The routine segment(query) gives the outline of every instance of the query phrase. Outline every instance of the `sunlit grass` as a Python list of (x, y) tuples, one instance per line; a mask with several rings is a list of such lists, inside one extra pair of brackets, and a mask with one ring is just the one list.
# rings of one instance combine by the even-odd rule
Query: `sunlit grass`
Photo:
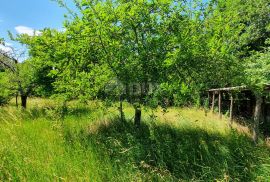
[(142, 108), (142, 127), (136, 128), (132, 122), (134, 110), (128, 103), (124, 103), (126, 122), (121, 122), (118, 117), (117, 102), (111, 108), (99, 101), (91, 101), (87, 105), (74, 101), (67, 103), (68, 108), (64, 108), (61, 102), (48, 99), (41, 99), (35, 98), (29, 100), (27, 111), (15, 107), (13, 100), (11, 106), (0, 108), (0, 180), (29, 181), (180, 181), (268, 181), (270, 174), (270, 153), (268, 148), (262, 140), (259, 146), (254, 146), (248, 129), (235, 122), (232, 130), (228, 125), (228, 119), (224, 116), (221, 121), (216, 114), (206, 113), (203, 109), (193, 108), (170, 108), (165, 111), (161, 108), (154, 109)]

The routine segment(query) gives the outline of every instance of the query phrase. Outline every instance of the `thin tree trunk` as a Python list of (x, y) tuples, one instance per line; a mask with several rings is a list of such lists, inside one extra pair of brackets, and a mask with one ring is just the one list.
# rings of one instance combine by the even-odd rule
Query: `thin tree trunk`
[(16, 107), (18, 107), (18, 93), (16, 93)]
[(131, 101), (130, 96), (130, 90), (129, 85), (127, 82), (125, 85), (126, 98), (129, 103)]
[(144, 93), (142, 92), (144, 92), (143, 85), (144, 84), (140, 83), (140, 101), (142, 102), (143, 101), (143, 97)]
[(124, 119), (123, 105), (123, 98), (122, 97), (124, 96), (120, 95), (119, 100), (120, 104), (119, 102), (119, 106), (120, 118), (122, 122), (123, 122), (125, 118)]
[(141, 110), (140, 106), (135, 106), (135, 115), (134, 122), (135, 126), (139, 127), (141, 123)]
[(261, 96), (256, 96), (256, 102), (254, 114), (253, 133), (253, 140), (256, 145), (258, 141), (259, 131), (259, 125), (261, 118), (261, 114), (262, 110), (261, 112), (262, 104), (263, 100)]
[(149, 86), (147, 81), (145, 81), (144, 84), (144, 95), (148, 95), (149, 91)]
[(25, 95), (21, 95), (21, 106), (24, 108), (26, 108), (27, 102), (27, 96)]

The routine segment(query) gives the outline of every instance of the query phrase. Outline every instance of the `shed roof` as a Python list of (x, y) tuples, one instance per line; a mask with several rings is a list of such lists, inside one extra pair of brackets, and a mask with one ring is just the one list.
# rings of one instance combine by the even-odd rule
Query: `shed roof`
[(234, 87), (217, 88), (213, 89), (207, 90), (211, 92), (214, 91), (224, 91), (239, 90), (248, 90), (247, 86), (236, 86)]
[[(211, 92), (220, 91), (229, 91), (236, 90), (240, 91), (247, 90), (251, 90), (246, 86), (244, 85), (242, 86), (229, 87), (221, 88), (210, 89), (207, 91)], [(264, 90), (265, 90), (269, 91), (270, 89), (270, 84), (265, 84), (265, 86)]]

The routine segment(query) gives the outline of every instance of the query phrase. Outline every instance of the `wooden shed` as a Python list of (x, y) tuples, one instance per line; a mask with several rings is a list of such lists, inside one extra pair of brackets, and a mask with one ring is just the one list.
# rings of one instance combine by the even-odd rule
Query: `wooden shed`
[(222, 113), (225, 111), (229, 111), (229, 116), (231, 123), (234, 117), (241, 117), (253, 120), (256, 125), (256, 119), (257, 121), (262, 124), (264, 134), (269, 136), (270, 132), (270, 101), (269, 97), (270, 85), (266, 84), (264, 88), (264, 92), (263, 96), (257, 96), (249, 89), (245, 86), (241, 86), (221, 88), (217, 88), (208, 90), (209, 105), (213, 113), (216, 105), (218, 109), (219, 117), (222, 118)]

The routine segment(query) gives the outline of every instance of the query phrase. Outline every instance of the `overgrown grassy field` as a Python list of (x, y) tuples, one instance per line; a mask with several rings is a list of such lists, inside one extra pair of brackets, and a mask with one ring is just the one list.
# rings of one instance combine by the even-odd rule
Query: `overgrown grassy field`
[(134, 109), (128, 104), (124, 104), (126, 121), (122, 123), (118, 118), (117, 106), (112, 107), (97, 101), (85, 105), (75, 102), (68, 103), (68, 109), (49, 99), (31, 99), (28, 105), (30, 107), (25, 111), (18, 109), (12, 104), (6, 107), (0, 108), (0, 181), (116, 181), (243, 181), (270, 181), (270, 150), (262, 140), (258, 146), (254, 146), (247, 128), (235, 124), (231, 130), (228, 126), (226, 118), (219, 120), (217, 116), (210, 113), (206, 114), (203, 110), (192, 108), (170, 108), (166, 113), (159, 109), (153, 111), (147, 108), (143, 109), (142, 127), (135, 128), (132, 121)]

